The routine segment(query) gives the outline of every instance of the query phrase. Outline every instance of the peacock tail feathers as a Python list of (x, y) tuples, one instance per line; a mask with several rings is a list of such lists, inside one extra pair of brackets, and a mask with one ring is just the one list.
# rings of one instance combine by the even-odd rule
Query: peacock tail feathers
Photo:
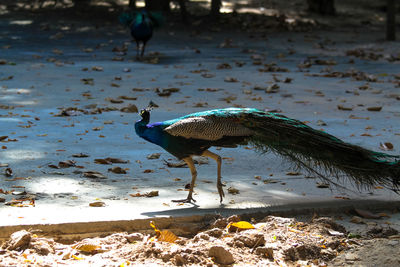
[(144, 10), (140, 10), (136, 11), (124, 12), (119, 15), (118, 19), (121, 24), (128, 27), (132, 25), (132, 24), (136, 25), (142, 23), (143, 21), (143, 17), (145, 17), (146, 23), (150, 23), (153, 27), (159, 27), (163, 24), (165, 19), (161, 12), (151, 12)]
[(255, 134), (250, 137), (249, 142), (253, 144), (259, 151), (264, 152), (270, 151), (280, 155), (295, 163), (299, 167), (310, 171), (328, 182), (333, 183), (329, 177), (334, 176), (339, 180), (348, 179), (357, 186), (364, 187), (371, 187), (379, 184), (389, 188), (397, 190), (400, 185), (400, 156), (396, 156), (373, 151), (354, 145), (345, 142), (331, 135), (319, 130), (314, 129), (297, 120), (291, 119), (279, 114), (259, 111), (246, 114), (244, 121), (246, 127), (253, 130)]
[(194, 113), (176, 119), (163, 122), (166, 131), (171, 135), (210, 141), (210, 145), (218, 145), (217, 141), (229, 137), (233, 140), (237, 140), (237, 144), (249, 143), (255, 146), (260, 153), (272, 152), (282, 156), (295, 164), (300, 168), (305, 169), (317, 175), (324, 180), (337, 185), (330, 177), (336, 177), (339, 181), (346, 179), (361, 187), (371, 187), (379, 184), (389, 188), (397, 190), (400, 186), (400, 156), (396, 156), (373, 151), (347, 143), (325, 132), (314, 129), (299, 121), (277, 113), (266, 112), (252, 108), (225, 108)]

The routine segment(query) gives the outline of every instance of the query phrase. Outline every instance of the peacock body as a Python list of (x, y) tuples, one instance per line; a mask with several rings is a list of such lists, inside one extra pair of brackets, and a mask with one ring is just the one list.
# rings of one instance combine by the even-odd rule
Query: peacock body
[(143, 10), (137, 12), (129, 13), (122, 13), (119, 17), (119, 21), (126, 26), (130, 28), (131, 37), (132, 36), (136, 43), (137, 49), (137, 58), (139, 58), (139, 54), (142, 58), (143, 57), (145, 50), (146, 45), (148, 41), (152, 38), (153, 34), (154, 27), (160, 25), (162, 18), (162, 16), (156, 13), (152, 14), (143, 9)]
[(179, 118), (162, 122), (150, 123), (150, 108), (141, 111), (142, 119), (135, 124), (136, 133), (141, 137), (160, 146), (170, 153), (188, 164), (192, 173), (192, 185), (188, 197), (185, 201), (191, 201), (193, 188), (197, 174), (192, 159), (192, 155), (203, 155), (215, 159), (218, 164), (217, 186), (221, 202), (224, 196), (221, 180), (221, 157), (207, 150), (212, 146), (227, 147), (249, 144), (254, 146), (262, 153), (270, 151), (280, 155), (294, 163), (299, 167), (309, 170), (328, 182), (335, 183), (331, 177), (335, 177), (339, 180), (347, 178), (358, 186), (368, 187), (380, 184), (392, 189), (397, 190), (400, 185), (400, 156), (396, 156), (373, 151), (347, 143), (325, 132), (314, 129), (299, 121), (276, 113), (267, 112), (252, 108), (233, 108), (217, 109), (190, 114)]

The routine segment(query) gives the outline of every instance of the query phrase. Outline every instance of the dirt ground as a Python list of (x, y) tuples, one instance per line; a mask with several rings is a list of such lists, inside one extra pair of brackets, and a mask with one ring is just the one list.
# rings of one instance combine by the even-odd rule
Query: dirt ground
[[(54, 266), (56, 262), (61, 266), (115, 266), (198, 265), (202, 266), (225, 265), (248, 266), (400, 266), (400, 261), (396, 255), (400, 255), (399, 221), (388, 218), (398, 218), (398, 210), (374, 212), (359, 210), (349, 214), (336, 214), (328, 217), (312, 216), (301, 218), (270, 216), (255, 219), (236, 216), (225, 218), (215, 216), (201, 226), (201, 230), (178, 238), (161, 228), (159, 237), (149, 224), (149, 231), (139, 232), (119, 233), (69, 242), (60, 239), (55, 235), (43, 234), (33, 229), (17, 232), (2, 244), (0, 251), (0, 266)], [(326, 95), (333, 99), (334, 112), (345, 112), (353, 102), (347, 102), (339, 95), (344, 93), (321, 91), (314, 89), (306, 92), (308, 100), (296, 99), (298, 103), (287, 104), (288, 100), (297, 95), (296, 87), (297, 81), (286, 80), (280, 75), (288, 70), (279, 67), (292, 64), (290, 71), (303, 74), (307, 78), (352, 78), (358, 84), (346, 91), (348, 98), (357, 98), (367, 92), (374, 96), (382, 96), (382, 100), (367, 102), (373, 108), (378, 108), (385, 101), (389, 116), (395, 114), (400, 95), (394, 93), (393, 87), (399, 86), (400, 74), (397, 69), (400, 56), (393, 46), (386, 44), (381, 48), (360, 45), (357, 49), (344, 49), (335, 45), (337, 34), (327, 38), (313, 36), (312, 30), (326, 30), (325, 35), (331, 29), (341, 32), (372, 32), (383, 39), (384, 15), (382, 7), (374, 1), (348, 1), (338, 1), (338, 15), (334, 17), (323, 17), (307, 13), (303, 1), (292, 1), (287, 5), (282, 5), (282, 1), (266, 1), (269, 8), (260, 10), (259, 1), (252, 1), (253, 5), (247, 6), (236, 5), (237, 10), (249, 10), (247, 14), (242, 13), (224, 14), (221, 18), (222, 23), (208, 25), (207, 17), (193, 16), (191, 27), (183, 27), (175, 17), (162, 31), (165, 36), (173, 37), (183, 33), (195, 37), (207, 44), (210, 39), (208, 32), (215, 36), (226, 31), (238, 30), (259, 41), (267, 41), (271, 32), (306, 32), (304, 39), (311, 43), (311, 48), (328, 53), (328, 57), (291, 58), (297, 48), (295, 43), (284, 54), (268, 55), (243, 47), (240, 59), (224, 64), (228, 59), (219, 59), (217, 54), (212, 59), (213, 66), (218, 65), (216, 72), (240, 68), (244, 57), (256, 73), (281, 72), (278, 76), (273, 76), (269, 84), (261, 88), (251, 85), (236, 73), (243, 82), (243, 88), (238, 88), (238, 97), (218, 87), (234, 88), (235, 77), (228, 77), (218, 85), (206, 81), (215, 78), (199, 64), (194, 72), (172, 76), (184, 87), (186, 75), (200, 75), (204, 78), (200, 85), (194, 83), (189, 93), (197, 97), (165, 100), (163, 93), (143, 89), (141, 99), (154, 98), (156, 93), (164, 104), (163, 110), (179, 110), (181, 104), (190, 99), (189, 109), (225, 104), (246, 105), (259, 101), (259, 91), (265, 99), (270, 98), (279, 91), (280, 97), (273, 106), (293, 112), (313, 112), (307, 101), (324, 106), (328, 103), (319, 100)], [(56, 13), (49, 9), (25, 14), (22, 7), (6, 8), (3, 2), (0, 6), (0, 14), (8, 17), (16, 16), (16, 23), (22, 23), (30, 17), (43, 20), (38, 24), (43, 35), (33, 36), (27, 34), (27, 39), (43, 38), (43, 43), (56, 40), (60, 46), (66, 35), (72, 38), (89, 27), (111, 29), (117, 13), (108, 14), (102, 9), (97, 17), (93, 14), (84, 21), (73, 12)], [(109, 55), (104, 66), (116, 64), (126, 55), (126, 47), (120, 43), (85, 43), (78, 41), (75, 48), (44, 49), (45, 58), (41, 64), (55, 64), (49, 68), (69, 67), (73, 65), (82, 72), (99, 73), (96, 83), (103, 78), (102, 66), (95, 66), (89, 69), (75, 58), (75, 65), (67, 59), (60, 60), (62, 54), (77, 53), (81, 49), (90, 59), (94, 47), (113, 53), (113, 61)], [(110, 91), (99, 90), (102, 110), (97, 110), (94, 117), (111, 110), (119, 112), (119, 99), (110, 99)], [(358, 63), (375, 75), (360, 71), (333, 71), (334, 65), (353, 64)], [(12, 150), (15, 135), (21, 140), (31, 125), (27, 123), (15, 134), (2, 146)], [(57, 106), (61, 115), (67, 117), (78, 115), (84, 117), (86, 109), (62, 109), (65, 105)], [(113, 74), (110, 87), (117, 98), (122, 67), (119, 73)], [(219, 38), (218, 49), (234, 48), (238, 45), (229, 38)], [(252, 224), (255, 229), (227, 228), (228, 224), (244, 220)], [(155, 51), (146, 58), (146, 64), (155, 66), (164, 58)], [(92, 98), (91, 92), (78, 86), (76, 96), (81, 96), (87, 105)], [(365, 125), (365, 131), (370, 131), (361, 138), (378, 138), (383, 132)], [(382, 73), (375, 69), (374, 62), (391, 64), (392, 72)], [(2, 83), (18, 80), (4, 70), (1, 74)], [(18, 48), (27, 45), (18, 39), (13, 40), (11, 33), (8, 42)], [(348, 51), (346, 63), (334, 61), (336, 55), (343, 55), (343, 49)], [(188, 46), (187, 50), (195, 56), (201, 54), (203, 48)], [(42, 61), (42, 56), (29, 50), (24, 56)], [(12, 58), (8, 57), (0, 63), (8, 67), (16, 64)], [(198, 100), (205, 94), (215, 94), (219, 97), (209, 97), (208, 103)], [(63, 14), (68, 22), (53, 23), (59, 14)], [(26, 176), (16, 164), (11, 166), (18, 176)], [(363, 115), (348, 117), (358, 121), (370, 111), (361, 110)], [(1, 51), (12, 51), (13, 47), (6, 42)], [(35, 132), (36, 138), (46, 138), (47, 133)], [(45, 84), (47, 73), (37, 74)], [(32, 42), (34, 49), (41, 49), (40, 42)], [(83, 86), (89, 86), (93, 80), (82, 80)], [(33, 125), (42, 123), (32, 114)], [(126, 30), (119, 26), (118, 34), (126, 34)], [(9, 105), (1, 105), (2, 110), (11, 111)], [(356, 100), (353, 109), (363, 109)], [(198, 6), (189, 6), (190, 12), (195, 12)], [(23, 102), (14, 109), (26, 109)], [(43, 101), (46, 109), (56, 109)], [(58, 143), (58, 136), (48, 143)], [(107, 34), (99, 30), (92, 35)], [(40, 165), (54, 165), (53, 163), (40, 162)], [(107, 21), (101, 21), (101, 15), (107, 16)], [(43, 66), (32, 64), (32, 70)], [(380, 122), (386, 121), (384, 115), (380, 115)], [(303, 108), (290, 108), (301, 103)], [(395, 140), (390, 131), (384, 133)], [(133, 82), (124, 73), (123, 79)], [(143, 84), (137, 83), (136, 87), (145, 88)], [(69, 92), (76, 88), (67, 88), (65, 94)], [(292, 38), (287, 38), (287, 43), (293, 43)], [(294, 90), (285, 91), (285, 85)], [(118, 108), (106, 109), (112, 104)], [(153, 49), (161, 47), (153, 43)], [(104, 83), (110, 84), (110, 77)], [(399, 119), (394, 115), (391, 120)], [(253, 184), (259, 180), (252, 179)], [(145, 76), (149, 80), (154, 77)], [(24, 92), (18, 91), (19, 96)]]
[(45, 235), (33, 229), (29, 231), (23, 230), (12, 234), (9, 240), (3, 243), (0, 253), (0, 266), (53, 266), (57, 264), (61, 266), (189, 266), (221, 266), (225, 265), (246, 266), (399, 266), (400, 260), (397, 256), (400, 252), (400, 236), (397, 229), (400, 225), (389, 224), (384, 220), (399, 213), (397, 212), (376, 214), (363, 210), (357, 210), (348, 222), (353, 225), (347, 229), (341, 224), (347, 220), (338, 215), (321, 217), (316, 214), (311, 218), (300, 218), (267, 216), (259, 220), (246, 216), (247, 222), (235, 215), (228, 218), (215, 216), (203, 222), (202, 230), (185, 237), (178, 237), (168, 230), (149, 227), (147, 232), (118, 233), (75, 241), (63, 242), (54, 235)]

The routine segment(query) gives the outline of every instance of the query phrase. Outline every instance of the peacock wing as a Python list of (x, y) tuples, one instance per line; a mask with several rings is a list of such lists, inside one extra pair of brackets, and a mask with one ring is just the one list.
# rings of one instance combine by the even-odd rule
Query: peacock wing
[(240, 121), (234, 118), (209, 115), (210, 116), (197, 116), (184, 118), (172, 124), (165, 129), (166, 132), (174, 136), (180, 136), (189, 139), (191, 138), (204, 140), (215, 141), (228, 136), (232, 137), (249, 136), (253, 134), (253, 131), (246, 127), (241, 124)]

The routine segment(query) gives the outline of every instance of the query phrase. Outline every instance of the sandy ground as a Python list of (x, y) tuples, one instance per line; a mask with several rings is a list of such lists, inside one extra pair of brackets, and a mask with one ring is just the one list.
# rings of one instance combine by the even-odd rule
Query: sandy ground
[[(341, 8), (341, 16), (333, 18), (342, 26), (333, 29), (326, 26), (332, 21), (324, 17), (317, 21), (297, 15), (282, 17), (275, 14), (263, 20), (254, 15), (223, 18), (222, 25), (207, 25), (204, 20), (195, 20), (192, 27), (175, 26), (169, 23), (157, 31), (149, 44), (145, 61), (134, 60), (135, 52), (127, 30), (112, 20), (102, 21), (96, 18), (88, 22), (76, 17), (58, 19), (56, 14), (4, 14), (0, 24), (0, 83), (1, 163), (0, 200), (6, 204), (1, 206), (2, 225), (52, 223), (97, 220), (114, 220), (198, 214), (217, 212), (222, 214), (274, 207), (341, 205), (347, 201), (377, 200), (398, 201), (398, 195), (379, 187), (359, 192), (345, 182), (350, 191), (332, 188), (321, 188), (317, 179), (295, 170), (273, 155), (260, 156), (249, 148), (213, 150), (224, 157), (223, 179), (227, 186), (238, 190), (239, 194), (228, 194), (223, 205), (219, 205), (215, 182), (215, 163), (210, 162), (199, 166), (199, 179), (196, 189), (197, 206), (172, 204), (170, 199), (186, 197), (185, 186), (188, 182), (189, 172), (187, 168), (172, 168), (165, 165), (165, 161), (174, 162), (172, 157), (157, 147), (137, 138), (133, 130), (133, 122), (139, 118), (132, 105), (142, 109), (151, 100), (161, 106), (152, 113), (152, 121), (164, 120), (201, 110), (234, 106), (244, 106), (277, 111), (335, 135), (344, 140), (374, 150), (398, 155), (400, 145), (399, 42), (383, 42), (382, 14), (375, 9), (369, 14), (348, 16)], [(87, 171), (96, 171), (105, 177), (87, 178)], [(135, 197), (152, 191), (158, 191), (159, 197)], [(119, 163), (99, 164), (109, 157), (119, 159)], [(95, 208), (88, 205), (95, 202), (104, 203), (105, 207)], [(120, 167), (127, 173), (114, 173), (112, 167)], [(157, 152), (158, 157), (146, 158)]]

